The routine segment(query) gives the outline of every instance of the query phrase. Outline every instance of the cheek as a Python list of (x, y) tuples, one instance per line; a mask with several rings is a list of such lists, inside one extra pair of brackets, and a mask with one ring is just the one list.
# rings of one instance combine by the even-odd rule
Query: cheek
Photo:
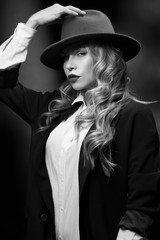
[(90, 82), (94, 81), (95, 77), (94, 78), (93, 68), (93, 64), (89, 63), (91, 64), (86, 65), (86, 72)]
[(90, 87), (90, 86), (94, 85), (95, 81), (96, 83), (95, 78), (92, 72), (88, 72), (88, 74), (86, 74), (83, 80), (83, 83), (86, 88)]
[(63, 63), (63, 70), (66, 76), (67, 71), (66, 70), (66, 65), (67, 64)]
[(83, 67), (84, 65), (84, 69), (87, 74), (88, 72), (88, 75), (93, 75), (93, 61), (89, 60), (91, 61), (86, 61), (88, 62), (84, 63)]

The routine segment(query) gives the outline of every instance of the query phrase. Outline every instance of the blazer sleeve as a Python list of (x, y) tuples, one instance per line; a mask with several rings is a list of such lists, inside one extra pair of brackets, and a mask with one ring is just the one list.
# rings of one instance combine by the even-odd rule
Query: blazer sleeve
[(126, 213), (120, 222), (119, 226), (137, 232), (143, 236), (147, 236), (154, 219), (160, 212), (160, 174), (159, 167), (160, 163), (159, 154), (159, 138), (154, 118), (150, 109), (146, 106), (142, 104), (133, 104), (133, 106), (125, 111), (122, 118), (126, 121), (124, 133), (125, 131), (129, 142), (127, 170), (128, 171), (127, 182), (127, 194)]
[(51, 99), (59, 96), (59, 91), (47, 92), (45, 93), (37, 92), (24, 86), (18, 81), (19, 71), (19, 66), (18, 68), (14, 68), (9, 70), (4, 70), (0, 71), (0, 101), (4, 103), (6, 105), (22, 118), (24, 120), (29, 124), (31, 125), (34, 119), (42, 113), (42, 112), (47, 111), (48, 104)]

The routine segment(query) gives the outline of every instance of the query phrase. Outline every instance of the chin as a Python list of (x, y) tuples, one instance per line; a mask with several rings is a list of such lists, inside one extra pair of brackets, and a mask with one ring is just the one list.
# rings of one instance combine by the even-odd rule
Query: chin
[(73, 86), (72, 84), (72, 88), (77, 91), (81, 91), (85, 89), (84, 88), (79, 86)]

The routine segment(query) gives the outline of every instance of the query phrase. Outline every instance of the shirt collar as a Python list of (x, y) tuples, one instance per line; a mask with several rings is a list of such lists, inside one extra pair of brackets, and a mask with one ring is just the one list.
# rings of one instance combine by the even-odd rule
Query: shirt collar
[(73, 100), (72, 105), (77, 102), (83, 102), (84, 105), (86, 105), (84, 99), (84, 98), (81, 93), (76, 97), (78, 98), (74, 99), (74, 102)]

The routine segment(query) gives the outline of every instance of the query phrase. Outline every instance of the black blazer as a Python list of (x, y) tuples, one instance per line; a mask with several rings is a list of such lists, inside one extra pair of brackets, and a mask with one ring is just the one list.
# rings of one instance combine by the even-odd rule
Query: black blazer
[[(146, 105), (130, 101), (119, 114), (115, 123), (117, 127), (112, 147), (112, 154), (113, 160), (117, 165), (113, 174), (109, 179), (105, 176), (97, 153), (97, 157), (94, 170), (88, 165), (84, 167), (83, 153), (81, 149), (79, 164), (80, 211), (80, 232), (81, 240), (115, 240), (119, 226), (125, 227), (144, 235), (148, 234), (151, 219), (154, 218), (159, 210), (159, 194), (158, 190), (160, 182), (160, 174), (158, 173), (159, 155), (159, 142), (158, 135), (154, 119), (152, 113)], [(47, 111), (48, 103), (53, 99), (59, 96), (59, 91), (50, 92), (44, 94), (28, 89), (17, 82), (18, 76), (18, 70), (14, 69), (0, 72), (0, 100), (7, 105), (30, 125), (32, 130), (31, 141), (31, 147), (29, 165), (28, 190), (26, 204), (26, 240), (55, 240), (54, 211), (54, 204), (52, 199), (51, 188), (45, 162), (45, 147), (46, 141), (51, 131), (62, 121), (72, 114), (79, 106), (75, 105), (60, 113), (51, 126), (47, 131), (35, 134), (38, 127), (38, 119), (41, 113)]]

